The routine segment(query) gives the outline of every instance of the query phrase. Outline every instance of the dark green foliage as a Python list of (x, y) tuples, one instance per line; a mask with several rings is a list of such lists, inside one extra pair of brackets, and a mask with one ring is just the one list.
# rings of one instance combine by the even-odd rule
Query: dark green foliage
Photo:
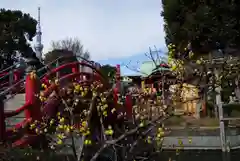
[[(229, 1), (227, 0), (214, 0), (208, 1), (198, 0), (194, 1), (190, 0), (162, 0), (163, 8), (162, 16), (163, 16), (165, 23), (166, 40), (167, 44), (171, 43), (176, 44), (178, 50), (183, 51), (187, 44), (191, 42), (193, 51), (196, 53), (204, 54), (209, 52), (217, 48), (221, 48), (231, 47), (237, 49), (240, 47), (240, 11), (239, 9), (240, 5), (240, 1), (234, 0)], [(220, 43), (220, 46), (217, 47), (216, 42)]]
[[(61, 49), (56, 49), (54, 50), (49, 52), (45, 54), (44, 63), (47, 64), (48, 64), (56, 60), (57, 59), (59, 59), (59, 64), (61, 64), (59, 65), (63, 64), (70, 62), (74, 62), (78, 60), (77, 59), (75, 55), (74, 56), (73, 52), (67, 50)], [(60, 57), (65, 57), (63, 58)], [(62, 58), (60, 59), (58, 58)]]
[(105, 77), (111, 79), (109, 80), (113, 80), (115, 76), (116, 70), (116, 68), (115, 67), (108, 64), (107, 65), (103, 65), (100, 69), (100, 70)]
[[(32, 41), (32, 39), (35, 35), (36, 33), (36, 29), (37, 21), (28, 14), (22, 13), (22, 12), (18, 10), (12, 11), (10, 10), (0, 9), (0, 52), (1, 64), (5, 64), (4, 63), (8, 66), (12, 65), (14, 61), (13, 58), (16, 54), (18, 52), (24, 57), (30, 57), (32, 53), (30, 52), (31, 48), (27, 41)], [(2, 66), (3, 68), (7, 66)]]
[[(49, 63), (49, 67), (54, 68), (57, 66), (57, 62), (56, 60), (58, 59), (58, 63), (60, 63), (58, 65), (62, 65), (67, 63), (74, 62), (78, 61), (76, 57), (73, 53), (72, 51), (65, 50), (61, 50), (55, 49), (57, 50), (54, 50), (45, 54), (44, 62), (47, 66)], [(70, 69), (64, 68), (66, 69), (62, 70), (61, 74), (64, 74), (71, 73), (71, 69), (69, 68)], [(63, 57), (65, 58), (60, 58)]]

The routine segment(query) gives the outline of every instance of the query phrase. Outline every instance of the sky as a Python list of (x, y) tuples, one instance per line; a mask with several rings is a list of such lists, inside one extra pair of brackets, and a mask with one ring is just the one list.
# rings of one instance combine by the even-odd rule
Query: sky
[[(154, 45), (159, 49), (165, 50), (165, 46), (163, 26), (163, 20), (161, 16), (161, 0), (67, 0), (1, 0), (1, 5), (0, 7), (8, 9), (17, 9), (30, 14), (32, 17), (37, 18), (37, 7), (41, 7), (41, 16), (42, 36), (44, 48), (44, 53), (49, 52), (51, 41), (64, 39), (68, 37), (76, 37), (80, 39), (86, 50), (90, 52), (92, 59), (103, 64), (110, 64), (114, 65), (118, 63), (124, 66), (124, 64), (128, 64), (130, 60), (134, 65), (138, 61), (143, 61), (148, 58), (143, 54), (148, 51), (151, 46), (154, 50)], [(121, 70), (128, 75), (133, 71), (123, 67)]]

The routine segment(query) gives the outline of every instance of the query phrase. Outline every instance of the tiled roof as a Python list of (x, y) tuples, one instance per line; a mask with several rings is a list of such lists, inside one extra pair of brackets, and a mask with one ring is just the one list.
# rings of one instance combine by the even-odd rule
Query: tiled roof
[(146, 61), (142, 63), (140, 67), (140, 72), (141, 72), (143, 77), (146, 77), (150, 75), (154, 72), (159, 71), (169, 71), (170, 69), (166, 67), (161, 67), (161, 64), (166, 64), (166, 62), (161, 61), (160, 63), (159, 61), (157, 65), (160, 67), (156, 67), (155, 63), (152, 61)]

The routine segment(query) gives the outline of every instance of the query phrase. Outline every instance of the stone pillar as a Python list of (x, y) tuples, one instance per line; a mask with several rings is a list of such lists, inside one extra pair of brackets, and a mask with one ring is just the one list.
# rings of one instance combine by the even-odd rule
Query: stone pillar
[[(220, 123), (220, 138), (221, 142), (222, 152), (226, 152), (227, 145), (226, 144), (226, 138), (225, 127), (223, 115), (223, 109), (222, 104), (221, 93), (222, 89), (221, 86), (217, 86), (215, 89), (216, 95), (216, 106), (218, 109), (218, 115)], [(218, 82), (220, 78), (219, 76), (219, 72), (215, 69), (215, 72), (214, 73), (216, 77), (216, 81), (214, 82)]]
[(25, 74), (26, 72), (25, 78), (26, 76), (26, 75), (35, 70), (36, 70), (36, 65), (38, 62), (39, 61), (33, 58), (26, 58), (25, 61), (26, 65)]
[(195, 110), (195, 114), (194, 115), (196, 119), (200, 119), (200, 114), (202, 103), (203, 102), (200, 98), (198, 101), (194, 101), (195, 106), (196, 106)]

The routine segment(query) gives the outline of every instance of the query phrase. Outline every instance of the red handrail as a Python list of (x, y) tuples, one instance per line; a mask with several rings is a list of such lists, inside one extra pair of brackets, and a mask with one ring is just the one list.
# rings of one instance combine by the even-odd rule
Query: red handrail
[(103, 79), (106, 79), (102, 73), (96, 68), (92, 66), (92, 65), (85, 62), (71, 62), (73, 63), (64, 64), (56, 68), (55, 68), (48, 73), (42, 78), (43, 82), (47, 83), (47, 82), (49, 78), (50, 77), (63, 69), (68, 68), (74, 68), (79, 65), (93, 69), (93, 71), (100, 75)]
[[(35, 110), (38, 109), (38, 113), (40, 113), (40, 106), (38, 98), (36, 98), (35, 94), (39, 94), (38, 90), (33, 90), (32, 88), (37, 85), (38, 80), (30, 78), (30, 75), (27, 75), (26, 84), (26, 94), (27, 102), (21, 107), (13, 111), (5, 111), (4, 114), (4, 118), (12, 117), (15, 116), (24, 111), (28, 111), (25, 115), (26, 119), (21, 122), (16, 124), (13, 128), (8, 128), (6, 131), (5, 136), (11, 136), (14, 132), (15, 130), (20, 131), (25, 128), (27, 124), (28, 124), (33, 120), (38, 119), (42, 119), (36, 114), (35, 116), (36, 111), (30, 110), (33, 106)], [(85, 62), (74, 62), (66, 64), (65, 64), (58, 67), (52, 70), (44, 76), (41, 80), (42, 83), (47, 83), (47, 79), (59, 71), (66, 68), (72, 68), (73, 73), (72, 73), (62, 76), (59, 80), (60, 85), (63, 81), (71, 79), (78, 78), (80, 79), (80, 76), (87, 75), (85, 76), (92, 75), (93, 75), (94, 79), (94, 80), (98, 80), (102, 82), (107, 85), (108, 85), (108, 83), (100, 71), (90, 64), (89, 64)], [(43, 93), (44, 96), (47, 97), (55, 90), (57, 89), (58, 85), (56, 84), (48, 84), (48, 87)], [(85, 72), (79, 72), (79, 65), (80, 65), (91, 68), (94, 72), (96, 74)], [(23, 138), (23, 140), (19, 140), (13, 145), (21, 145), (26, 143)], [(0, 127), (0, 132), (2, 132), (4, 127), (3, 128), (2, 123)], [(50, 110), (46, 109), (42, 112)], [(35, 83), (31, 82), (35, 80)], [(52, 108), (54, 107), (49, 107)]]

